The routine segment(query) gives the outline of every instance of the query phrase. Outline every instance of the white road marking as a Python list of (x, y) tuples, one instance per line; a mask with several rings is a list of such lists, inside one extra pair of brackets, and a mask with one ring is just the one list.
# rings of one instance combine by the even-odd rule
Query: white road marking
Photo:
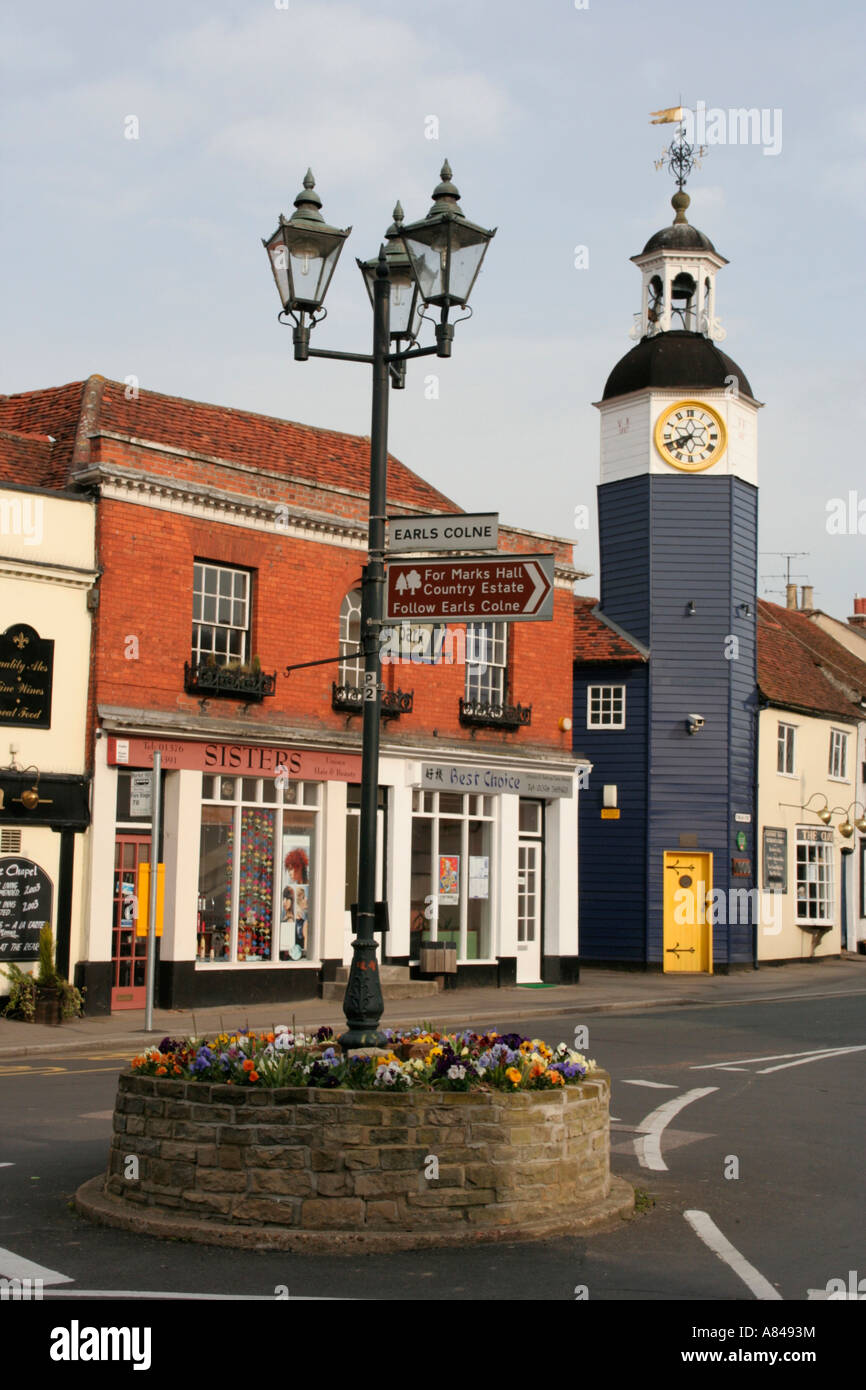
[(760, 1062), (770, 1062), (775, 1061), (785, 1064), (782, 1066), (762, 1069), (758, 1074), (765, 1074), (777, 1070), (784, 1069), (784, 1065), (798, 1065), (828, 1057), (842, 1056), (866, 1050), (866, 1044), (838, 1048), (812, 1049), (803, 1052), (738, 1059), (734, 1061), (692, 1066), (692, 1070), (718, 1069), (729, 1070), (748, 1070), (748, 1064)]
[(782, 1296), (764, 1276), (740, 1254), (721, 1232), (707, 1213), (697, 1210), (684, 1211), (684, 1216), (695, 1232), (715, 1255), (732, 1269), (743, 1281), (758, 1300), (766, 1301), (775, 1300), (782, 1301)]
[(635, 1139), (635, 1151), (639, 1162), (643, 1167), (657, 1171), (667, 1171), (667, 1166), (661, 1155), (661, 1136), (666, 1126), (675, 1115), (689, 1104), (720, 1089), (714, 1086), (705, 1088), (697, 1088), (669, 1100), (648, 1115), (637, 1127), (642, 1137)]
[(628, 1079), (623, 1081), (619, 1084), (626, 1084), (657, 1089), (678, 1089), (678, 1086), (668, 1083), (660, 1083), (648, 1080)]
[(41, 1280), (43, 1285), (64, 1284), (74, 1282), (71, 1278), (60, 1273), (32, 1262), (6, 1249), (0, 1248), (0, 1276), (7, 1278)]

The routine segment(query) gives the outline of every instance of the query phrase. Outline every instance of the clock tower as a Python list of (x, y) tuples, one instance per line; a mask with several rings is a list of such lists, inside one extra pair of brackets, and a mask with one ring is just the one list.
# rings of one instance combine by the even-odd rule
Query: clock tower
[[(631, 643), (639, 658), (632, 669), (583, 665), (587, 699), (576, 698), (576, 743), (593, 759), (596, 794), (613, 785), (618, 816), (603, 818), (587, 795), (582, 839), (581, 957), (587, 959), (640, 962), (658, 969), (706, 972), (757, 959), (758, 908), (755, 887), (756, 752), (757, 414), (760, 406), (742, 369), (717, 346), (727, 336), (717, 315), (716, 276), (727, 263), (706, 235), (687, 221), (689, 201), (680, 176), (672, 224), (653, 235), (633, 261), (641, 273), (641, 304), (631, 333), (637, 344), (612, 368), (601, 401), (601, 478), (598, 490), (601, 596), (593, 618)], [(608, 707), (623, 715), (617, 723), (594, 723), (592, 712)], [(622, 690), (622, 695), (592, 696), (591, 690)]]

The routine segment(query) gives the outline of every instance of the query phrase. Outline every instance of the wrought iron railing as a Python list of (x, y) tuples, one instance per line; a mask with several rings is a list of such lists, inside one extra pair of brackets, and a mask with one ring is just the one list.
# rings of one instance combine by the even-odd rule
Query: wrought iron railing
[(201, 662), (184, 664), (184, 685), (187, 693), (203, 697), (228, 697), (242, 700), (248, 703), (262, 700), (265, 696), (274, 696), (276, 685), (276, 673), (267, 673), (256, 667), (244, 666), (220, 666)]
[(461, 698), (459, 716), (461, 724), (473, 726), (516, 728), (528, 726), (531, 722), (532, 706), (524, 706), (520, 704), (496, 703), (480, 700), (466, 700)]
[[(365, 689), (356, 686), (333, 683), (332, 685), (332, 708), (340, 712), (361, 713), (363, 709)], [(381, 718), (395, 718), (403, 714), (412, 713), (413, 708), (414, 692), (405, 692), (401, 690), (383, 690), (381, 694)]]

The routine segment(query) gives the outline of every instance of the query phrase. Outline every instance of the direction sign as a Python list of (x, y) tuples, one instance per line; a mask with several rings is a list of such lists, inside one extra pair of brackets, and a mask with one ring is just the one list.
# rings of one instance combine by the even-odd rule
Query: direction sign
[(473, 621), (532, 621), (553, 619), (554, 555), (499, 555), (481, 560), (400, 561), (388, 563), (387, 620), (409, 619), (450, 622)]
[(464, 514), (388, 517), (389, 553), (423, 552), (427, 551), (496, 550), (498, 542), (498, 513), (486, 514)]

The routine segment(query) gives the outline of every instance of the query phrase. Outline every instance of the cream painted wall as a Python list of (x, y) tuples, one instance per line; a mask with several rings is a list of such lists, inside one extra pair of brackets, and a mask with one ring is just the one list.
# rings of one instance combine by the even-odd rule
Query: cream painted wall
[[(822, 827), (822, 822), (811, 810), (821, 808), (825, 796), (829, 807), (847, 807), (854, 798), (854, 763), (857, 745), (857, 727), (777, 709), (761, 710), (759, 726), (758, 866), (763, 889), (762, 845), (764, 825), (788, 829), (788, 893), (781, 896), (781, 911), (774, 922), (767, 921), (771, 914), (764, 910), (759, 931), (759, 960), (796, 959), (837, 954), (841, 947), (841, 846), (847, 843), (836, 831), (833, 847), (835, 922), (813, 952), (813, 934), (796, 924), (796, 830), (797, 826)], [(848, 780), (844, 782), (828, 777), (830, 732), (834, 728), (848, 731)], [(779, 722), (795, 726), (795, 774), (785, 775), (777, 773), (777, 739)], [(830, 826), (837, 827), (843, 816), (835, 814)], [(811, 796), (810, 811), (800, 809)]]

